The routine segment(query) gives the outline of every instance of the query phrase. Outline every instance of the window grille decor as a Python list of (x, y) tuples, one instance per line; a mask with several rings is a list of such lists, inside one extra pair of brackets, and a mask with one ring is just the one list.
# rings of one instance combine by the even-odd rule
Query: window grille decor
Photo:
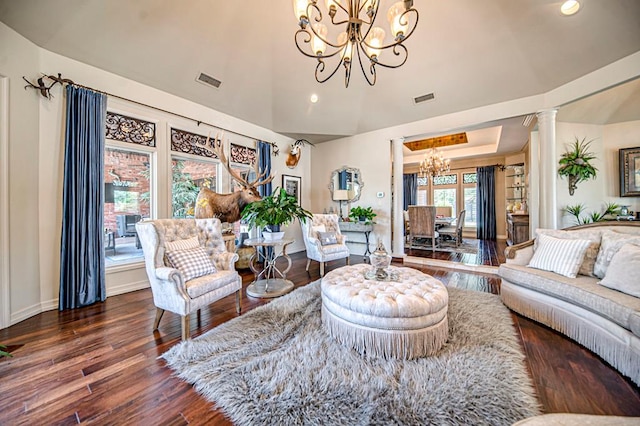
[(477, 174), (475, 173), (463, 173), (463, 184), (473, 184), (477, 183)]
[(433, 178), (433, 182), (434, 186), (443, 185), (453, 185), (457, 184), (457, 174), (448, 174), (450, 175), (434, 176)]
[(257, 159), (256, 149), (244, 146), (231, 143), (230, 153), (230, 161), (234, 163), (244, 164), (249, 165), (254, 165)]
[(422, 177), (418, 176), (417, 179), (417, 185), (420, 186), (428, 186), (429, 181), (429, 177)]
[(178, 152), (213, 158), (218, 158), (213, 152), (211, 146), (207, 146), (207, 136), (197, 134), (177, 129), (171, 127), (171, 151)]
[(156, 147), (156, 132), (155, 123), (107, 111), (106, 124), (106, 138), (118, 141), (152, 147)]

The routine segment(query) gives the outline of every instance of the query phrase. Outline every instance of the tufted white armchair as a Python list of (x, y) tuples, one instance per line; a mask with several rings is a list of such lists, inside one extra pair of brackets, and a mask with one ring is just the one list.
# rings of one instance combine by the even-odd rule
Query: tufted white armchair
[[(350, 253), (346, 243), (346, 238), (341, 233), (338, 222), (338, 216), (334, 214), (316, 214), (301, 224), (303, 237), (308, 258), (306, 267), (307, 273), (312, 259), (320, 263), (320, 276), (324, 277), (324, 270), (325, 262), (346, 258), (346, 264), (349, 265), (349, 259)], [(319, 238), (318, 231), (323, 229), (327, 233), (334, 233), (336, 237), (336, 244), (322, 244)]]
[[(182, 317), (182, 340), (190, 339), (190, 314), (212, 303), (235, 292), (236, 296), (236, 310), (240, 314), (240, 301), (242, 286), (242, 281), (234, 266), (238, 254), (227, 252), (221, 231), (221, 222), (215, 218), (210, 219), (171, 219), (149, 220), (136, 223), (136, 227), (143, 249), (147, 273), (151, 286), (154, 301), (157, 311), (153, 330), (157, 330), (160, 321), (165, 310), (178, 314)], [(199, 246), (203, 248), (215, 266), (216, 272), (187, 280), (181, 271), (171, 266), (167, 258), (165, 246), (166, 242), (179, 244), (191, 237), (197, 237)]]

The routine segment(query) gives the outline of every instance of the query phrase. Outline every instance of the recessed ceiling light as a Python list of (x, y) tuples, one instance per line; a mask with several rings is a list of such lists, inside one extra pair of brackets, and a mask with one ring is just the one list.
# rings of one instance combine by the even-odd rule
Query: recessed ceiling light
[(562, 4), (561, 9), (561, 13), (567, 16), (573, 15), (573, 14), (577, 13), (580, 8), (580, 3), (576, 0), (567, 0)]
[(318, 99), (318, 98), (317, 94), (312, 94), (310, 98), (310, 101), (313, 103), (317, 103)]

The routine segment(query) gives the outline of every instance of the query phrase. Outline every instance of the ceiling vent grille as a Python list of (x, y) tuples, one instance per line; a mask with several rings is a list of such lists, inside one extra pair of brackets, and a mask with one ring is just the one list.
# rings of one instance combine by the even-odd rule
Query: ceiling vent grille
[(430, 93), (425, 95), (419, 96), (414, 98), (414, 103), (417, 104), (427, 101), (432, 100), (435, 98), (434, 93)]
[(204, 73), (200, 73), (196, 79), (198, 82), (217, 88), (221, 85), (221, 81), (214, 78)]

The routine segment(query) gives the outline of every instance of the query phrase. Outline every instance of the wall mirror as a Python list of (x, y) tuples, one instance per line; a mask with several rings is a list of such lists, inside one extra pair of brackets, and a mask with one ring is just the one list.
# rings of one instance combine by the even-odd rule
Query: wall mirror
[(329, 188), (334, 201), (354, 202), (359, 200), (364, 184), (362, 180), (360, 170), (360, 169), (343, 166), (342, 168), (334, 170), (331, 177)]

